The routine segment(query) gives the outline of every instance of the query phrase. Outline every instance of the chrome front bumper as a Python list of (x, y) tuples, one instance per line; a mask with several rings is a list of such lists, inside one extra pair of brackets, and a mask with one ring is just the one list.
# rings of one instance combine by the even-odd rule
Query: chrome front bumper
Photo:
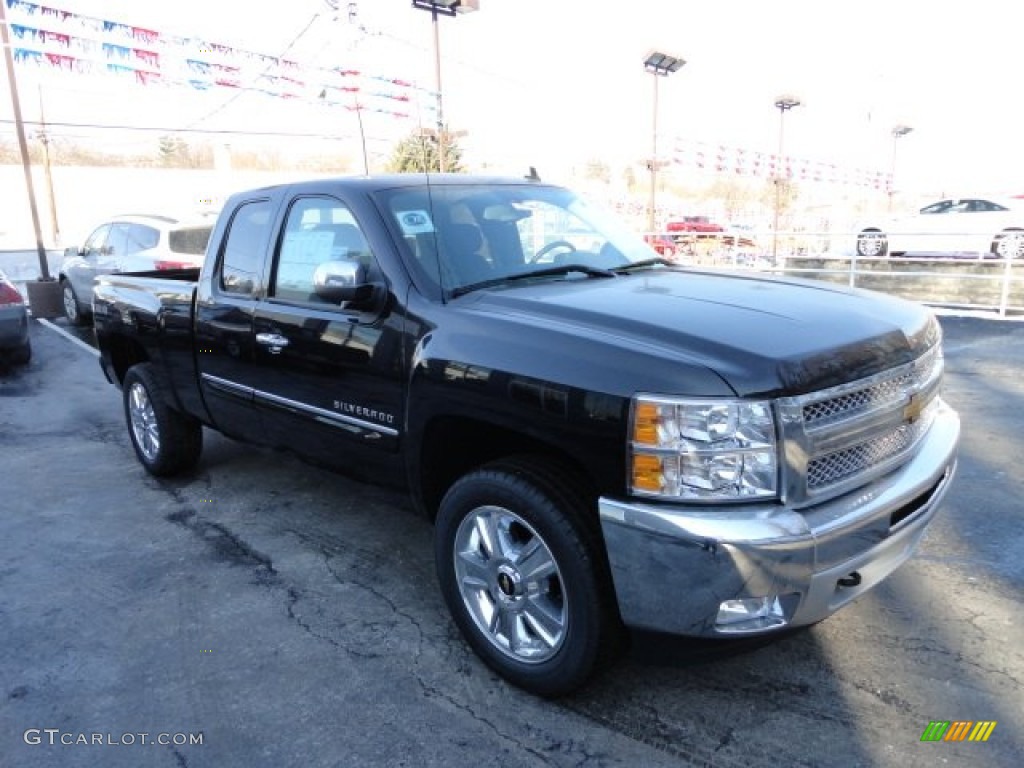
[[(785, 626), (802, 626), (820, 621), (883, 580), (912, 554), (945, 494), (955, 471), (960, 424), (957, 414), (944, 403), (912, 460), (894, 472), (837, 498), (798, 510), (779, 504), (716, 506), (670, 505), (604, 498), (599, 499), (600, 518), (623, 622), (635, 628), (702, 637), (763, 633)], [(774, 626), (738, 628), (717, 624), (720, 607), (724, 601), (778, 596), (777, 608), (785, 618)]]

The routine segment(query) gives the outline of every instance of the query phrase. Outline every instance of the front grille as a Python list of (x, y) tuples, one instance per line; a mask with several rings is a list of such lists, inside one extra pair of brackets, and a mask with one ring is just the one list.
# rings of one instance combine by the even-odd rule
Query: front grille
[(812, 429), (852, 417), (859, 413), (905, 400), (912, 392), (921, 390), (933, 374), (939, 353), (938, 346), (934, 348), (910, 365), (898, 369), (890, 376), (886, 376), (865, 386), (843, 394), (807, 403), (803, 408), (803, 419), (807, 427)]
[(874, 466), (879, 466), (907, 452), (928, 429), (934, 417), (934, 400), (922, 418), (911, 424), (904, 424), (887, 433), (844, 450), (834, 452), (810, 461), (807, 468), (807, 490), (812, 491), (835, 484), (854, 476)]
[(784, 399), (779, 403), (786, 449), (786, 477), (784, 485), (787, 499), (797, 505), (813, 503), (859, 486), (891, 470), (907, 460), (930, 427), (938, 411), (938, 386), (944, 364), (940, 344), (935, 344), (917, 360), (859, 381), (798, 397)]

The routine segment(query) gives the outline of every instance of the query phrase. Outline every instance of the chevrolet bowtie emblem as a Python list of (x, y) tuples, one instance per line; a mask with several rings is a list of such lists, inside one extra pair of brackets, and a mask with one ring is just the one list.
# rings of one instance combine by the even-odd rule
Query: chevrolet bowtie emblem
[(912, 424), (919, 419), (927, 403), (921, 393), (916, 393), (910, 396), (909, 401), (903, 410), (903, 417), (905, 421)]

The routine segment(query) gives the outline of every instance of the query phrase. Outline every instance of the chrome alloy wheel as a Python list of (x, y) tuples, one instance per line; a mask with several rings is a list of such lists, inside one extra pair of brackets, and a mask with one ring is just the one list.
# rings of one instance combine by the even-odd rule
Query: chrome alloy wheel
[(502, 507), (484, 506), (472, 510), (462, 521), (456, 533), (454, 555), (455, 573), (460, 596), (478, 628), (497, 649), (514, 660), (527, 663), (542, 663), (553, 657), (563, 644), (567, 627), (567, 597), (564, 592), (562, 575), (548, 546), (535, 530), (518, 515)]
[(857, 252), (859, 256), (870, 258), (874, 258), (882, 256), (886, 252), (887, 240), (885, 235), (877, 231), (864, 231), (858, 236), (857, 243)]
[(996, 237), (993, 250), (1002, 259), (1009, 260), (1021, 258), (1024, 254), (1024, 232), (1016, 231), (1008, 231)]
[(65, 282), (62, 293), (63, 303), (66, 316), (73, 322), (77, 320), (79, 311), (76, 299), (73, 290), (69, 284)]
[(131, 428), (138, 448), (147, 461), (155, 462), (158, 456), (160, 448), (160, 436), (155, 412), (147, 391), (143, 385), (137, 381), (132, 383), (129, 392), (129, 412)]

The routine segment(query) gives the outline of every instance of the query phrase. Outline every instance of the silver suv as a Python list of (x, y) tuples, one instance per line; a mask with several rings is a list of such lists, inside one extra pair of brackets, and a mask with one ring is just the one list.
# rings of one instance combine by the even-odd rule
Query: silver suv
[(93, 281), (96, 276), (111, 273), (193, 268), (201, 266), (215, 218), (183, 220), (157, 215), (122, 215), (113, 217), (98, 226), (88, 237), (82, 246), (66, 249), (59, 273), (62, 288), (65, 314), (70, 322), (77, 325), (86, 324), (91, 318)]

